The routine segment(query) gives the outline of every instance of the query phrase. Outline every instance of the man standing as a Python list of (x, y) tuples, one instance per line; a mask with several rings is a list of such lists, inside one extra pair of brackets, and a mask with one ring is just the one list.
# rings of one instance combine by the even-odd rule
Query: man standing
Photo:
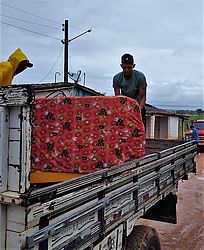
[(195, 140), (198, 144), (199, 139), (198, 141), (198, 131), (192, 124), (190, 127), (192, 131), (192, 140)]
[(135, 65), (134, 63), (134, 59), (132, 55), (125, 53), (121, 58), (121, 63), (120, 65), (123, 71), (117, 74), (113, 77), (113, 86), (115, 94), (116, 95), (122, 95), (127, 96), (134, 99), (138, 101), (140, 107), (142, 112), (142, 116), (144, 125), (146, 125), (145, 112), (146, 91), (146, 85), (147, 87), (146, 79), (145, 75), (141, 72), (137, 70), (134, 70)]

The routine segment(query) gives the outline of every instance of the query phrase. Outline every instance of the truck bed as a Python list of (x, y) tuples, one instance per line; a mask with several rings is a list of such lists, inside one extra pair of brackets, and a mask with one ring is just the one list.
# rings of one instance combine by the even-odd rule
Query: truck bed
[(148, 155), (154, 153), (158, 153), (162, 151), (167, 150), (174, 147), (181, 145), (185, 143), (185, 141), (181, 140), (174, 140), (158, 139), (146, 139), (146, 155)]

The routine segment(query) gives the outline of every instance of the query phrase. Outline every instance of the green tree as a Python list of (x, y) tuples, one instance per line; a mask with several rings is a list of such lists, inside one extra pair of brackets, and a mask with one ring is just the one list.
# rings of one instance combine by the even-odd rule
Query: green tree
[(204, 112), (201, 108), (200, 108), (196, 110), (196, 113), (201, 114)]

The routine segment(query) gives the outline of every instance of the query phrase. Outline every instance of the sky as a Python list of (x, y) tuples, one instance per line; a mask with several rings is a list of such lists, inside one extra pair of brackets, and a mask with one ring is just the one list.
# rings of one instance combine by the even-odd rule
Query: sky
[(69, 24), (68, 29), (69, 40), (92, 28), (92, 31), (69, 42), (69, 72), (74, 73), (81, 71), (81, 84), (107, 95), (113, 95), (112, 79), (115, 74), (121, 71), (120, 62), (122, 54), (129, 53), (135, 57), (136, 69), (145, 74), (147, 81), (147, 103), (165, 109), (204, 109), (204, 25), (204, 0), (98, 0), (23, 0), (0, 0), (0, 30), (1, 34), (0, 45), (0, 60), (5, 61), (17, 48), (21, 48), (34, 66), (18, 75), (14, 78), (13, 83), (47, 83), (62, 82), (64, 78), (64, 44), (60, 41), (64, 39), (62, 25), (67, 19)]

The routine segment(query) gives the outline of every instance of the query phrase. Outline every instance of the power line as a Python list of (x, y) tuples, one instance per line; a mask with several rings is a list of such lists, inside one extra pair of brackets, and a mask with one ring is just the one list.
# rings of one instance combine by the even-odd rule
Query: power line
[(25, 31), (26, 31), (37, 34), (43, 36), (51, 38), (56, 40), (61, 41), (61, 40), (55, 37), (54, 37), (47, 35), (34, 31), (29, 30), (18, 26), (7, 23), (0, 21), (1, 23), (6, 25), (11, 26), (16, 28), (21, 29)]
[[(44, 17), (38, 16), (40, 15), (33, 14), (27, 11), (20, 9), (17, 8), (4, 3), (0, 3), (0, 4), (16, 10), (29, 14), (33, 16), (38, 17), (42, 19), (46, 20), (50, 22), (52, 22), (56, 24), (61, 25), (61, 23), (58, 23), (50, 19)], [(56, 28), (46, 25), (35, 23), (27, 21), (25, 21), (32, 24), (35, 24), (48, 27), (56, 29), (59, 29), (57, 28)], [(22, 21), (26, 22), (24, 21), (24, 20), (12, 17), (11, 17), (4, 15), (0, 15), (2, 16), (9, 17), (7, 18), (11, 18)], [(79, 30), (83, 28), (81, 28), (76, 26), (70, 25), (71, 28), (77, 29)]]
[(64, 46), (63, 45), (58, 56), (55, 62), (48, 73), (42, 80), (37, 83), (39, 84), (40, 83), (48, 77), (51, 72), (58, 61), (59, 58), (62, 52)]
[(51, 26), (38, 23), (32, 22), (25, 20), (13, 17), (2, 14), (0, 14), (1, 16), (12, 19), (24, 22), (37, 25), (42, 26), (48, 27), (54, 29), (58, 30), (60, 29)]
[(23, 12), (31, 15), (42, 19), (46, 20), (50, 22), (52, 22), (59, 25), (60, 24), (50, 19), (43, 17), (40, 16), (29, 12), (15, 7), (9, 5), (4, 3), (2, 3), (0, 4), (10, 8)]

